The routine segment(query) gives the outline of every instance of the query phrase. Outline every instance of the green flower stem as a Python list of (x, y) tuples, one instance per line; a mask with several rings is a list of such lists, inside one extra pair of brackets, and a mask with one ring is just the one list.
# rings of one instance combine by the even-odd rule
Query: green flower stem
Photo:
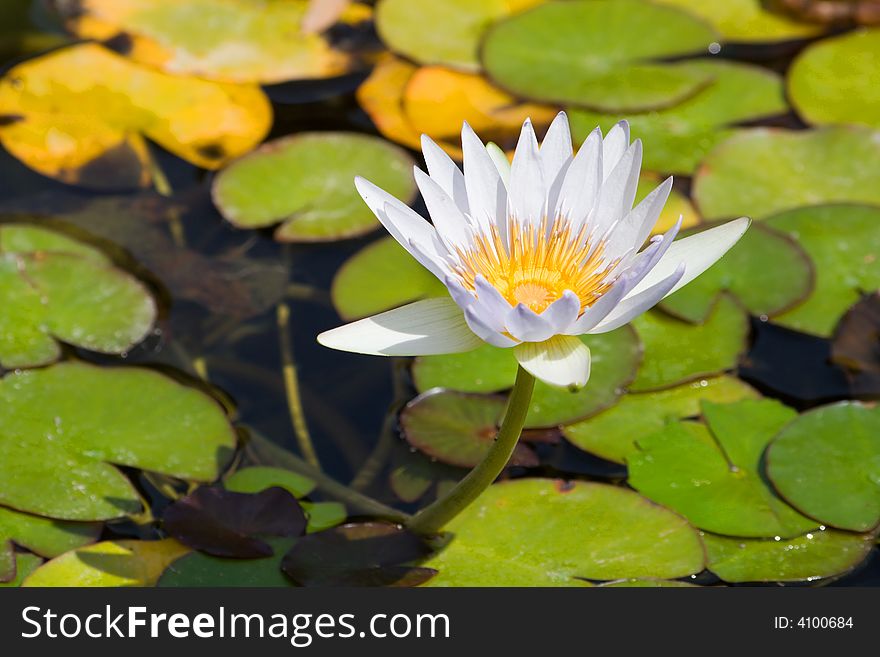
[(492, 484), (508, 463), (521, 434), (529, 408), (536, 378), (519, 366), (513, 389), (510, 396), (504, 419), (494, 442), (484, 460), (477, 466), (445, 496), (439, 499), (413, 516), (407, 525), (410, 530), (425, 535), (435, 534), (479, 497), (482, 492)]

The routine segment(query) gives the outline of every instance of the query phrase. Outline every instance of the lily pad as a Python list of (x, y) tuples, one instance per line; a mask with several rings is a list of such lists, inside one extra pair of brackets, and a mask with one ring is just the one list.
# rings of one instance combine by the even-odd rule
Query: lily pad
[(16, 565), (15, 554), (12, 543), (6, 540), (0, 539), (0, 583), (5, 583), (14, 579), (16, 575)]
[(269, 542), (274, 552), (273, 556), (251, 559), (222, 558), (198, 552), (191, 552), (176, 560), (167, 567), (157, 582), (157, 587), (285, 587), (294, 585), (281, 571), (281, 562), (285, 554), (294, 543), (295, 539), (270, 539)]
[(251, 466), (240, 469), (225, 479), (224, 486), (228, 491), (239, 493), (258, 493), (270, 487), (279, 487), (285, 489), (293, 496), (298, 498), (306, 496), (316, 488), (316, 482), (303, 475), (285, 469), (266, 466)]
[(703, 538), (708, 556), (708, 568), (726, 582), (734, 583), (749, 582), (784, 582), (813, 581), (846, 573), (861, 563), (872, 549), (874, 540), (872, 536), (832, 530), (821, 531), (817, 530), (795, 538), (779, 541), (772, 539), (744, 539), (705, 534)]
[(334, 276), (331, 288), (331, 296), (335, 309), (344, 320), (351, 321), (391, 309), (422, 298), (449, 294), (444, 285), (431, 273), (420, 264), (392, 237), (386, 237), (368, 245), (356, 253), (343, 264)]
[(598, 586), (605, 588), (685, 588), (696, 587), (697, 585), (682, 581), (673, 580), (651, 579), (628, 579), (604, 583)]
[(880, 524), (880, 409), (867, 407), (857, 403), (846, 402), (813, 410), (801, 416), (782, 431), (772, 443), (767, 454), (767, 473), (779, 493), (799, 510), (826, 525), (856, 531), (867, 531)]
[(477, 501), (446, 526), (455, 536), (444, 550), (422, 564), (440, 571), (430, 586), (575, 586), (584, 584), (580, 580), (609, 580), (631, 578), (655, 578), (670, 579), (691, 575), (703, 569), (703, 549), (697, 532), (681, 517), (626, 489), (596, 483), (555, 481), (542, 479), (520, 479), (496, 484), (487, 489)]
[(304, 511), (308, 521), (306, 529), (306, 533), (314, 533), (334, 527), (343, 523), (348, 518), (348, 512), (346, 508), (342, 503), (329, 501), (327, 502), (317, 502), (301, 501), (300, 504)]
[(681, 513), (697, 527), (720, 534), (749, 537), (793, 537), (817, 526), (815, 521), (801, 515), (776, 495), (761, 479), (760, 464), (765, 448), (776, 433), (796, 416), (796, 412), (772, 400), (747, 400), (725, 405), (703, 402), (702, 407), (708, 426), (693, 422), (672, 423), (659, 432), (637, 440), (639, 450), (627, 459), (630, 485), (651, 499)]
[(12, 579), (7, 581), (0, 578), (0, 588), (6, 587), (9, 588), (20, 587), (26, 578), (43, 563), (43, 559), (36, 555), (28, 553), (15, 553), (14, 575)]
[(787, 327), (821, 336), (830, 336), (839, 320), (850, 307), (858, 301), (863, 291), (872, 291), (880, 288), (880, 208), (873, 207), (840, 205), (836, 206), (810, 207), (786, 212), (773, 217), (767, 221), (769, 226), (794, 238), (806, 252), (814, 263), (816, 274), (814, 291), (804, 303), (775, 318), (775, 322)]
[(5, 541), (10, 541), (42, 556), (51, 558), (73, 549), (92, 543), (96, 540), (102, 529), (102, 523), (79, 523), (59, 521), (19, 512), (9, 508), (0, 506), (0, 545)]
[[(409, 443), (431, 458), (450, 465), (461, 467), (473, 467), (482, 461), (495, 440), (499, 423), (504, 414), (506, 403), (503, 397), (471, 394), (451, 391), (436, 391), (423, 394), (410, 402), (401, 412), (400, 421), (404, 435)], [(510, 465), (537, 465), (537, 458), (529, 448), (519, 442), (511, 458)]]
[(690, 322), (700, 323), (706, 320), (720, 292), (728, 292), (737, 298), (740, 304), (754, 316), (773, 317), (801, 303), (812, 292), (815, 274), (812, 261), (802, 247), (788, 235), (773, 230), (764, 224), (755, 224), (729, 252), (706, 272), (661, 303), (662, 310)]
[(769, 128), (744, 130), (720, 144), (705, 159), (694, 179), (694, 198), (705, 220), (725, 219), (744, 215), (758, 220), (782, 211), (808, 205), (831, 203), (853, 203), (880, 204), (880, 133), (856, 126), (837, 126), (795, 132)]
[(677, 64), (668, 68), (710, 77), (711, 82), (692, 96), (673, 106), (651, 112), (621, 114), (592, 112), (588, 110), (573, 108), (570, 113), (573, 134), (581, 141), (598, 125), (606, 131), (623, 118), (629, 120), (633, 137), (641, 138), (645, 144), (643, 166), (648, 170), (687, 175), (692, 174), (709, 151), (737, 131), (733, 126), (738, 123), (784, 113), (789, 109), (785, 101), (781, 76), (762, 68), (733, 62), (701, 60)]
[(666, 388), (707, 376), (711, 376), (735, 368), (740, 353), (745, 350), (749, 331), (748, 318), (742, 308), (728, 295), (721, 294), (704, 324), (695, 326), (664, 314), (656, 310), (643, 314), (632, 323), (644, 347), (644, 357), (635, 380), (628, 388), (632, 391), (645, 391)]
[(446, 490), (455, 484), (467, 474), (467, 470), (450, 466), (430, 459), (425, 455), (413, 448), (408, 448), (401, 445), (394, 452), (389, 480), (389, 485), (396, 496), (402, 501), (410, 503), (419, 501), (431, 492), (429, 499), (433, 496), (433, 490), (438, 497)]
[(880, 88), (873, 80), (880, 65), (880, 29), (851, 32), (835, 38), (825, 39), (810, 46), (801, 53), (791, 66), (788, 78), (788, 92), (793, 104), (801, 116), (810, 124), (819, 125), (842, 123), (858, 124), (880, 129)]
[(25, 512), (61, 519), (90, 521), (117, 518), (141, 510), (140, 496), (126, 477), (112, 464), (140, 468), (194, 481), (212, 481), (231, 455), (236, 438), (220, 405), (199, 391), (185, 387), (153, 371), (130, 368), (103, 369), (80, 363), (66, 363), (39, 370), (9, 373), (0, 382), (0, 405), (4, 410), (4, 420), (0, 428), (0, 448), (5, 456), (0, 462), (0, 503)]
[(647, 110), (673, 105), (692, 95), (712, 80), (704, 73), (659, 63), (661, 59), (706, 52), (709, 45), (717, 40), (714, 30), (698, 18), (675, 9), (637, 0), (591, 0), (547, 3), (497, 23), (487, 31), (481, 52), (482, 62), (490, 77), (502, 87), (522, 96), (543, 101), (568, 103), (610, 112)]
[[(303, 24), (309, 8), (308, 0), (254, 3), (249, 0), (103, 0), (80, 0), (73, 4), (68, 17), (67, 27), (79, 37), (120, 43), (128, 57), (176, 75), (190, 75), (233, 82), (252, 82), (269, 83), (295, 79), (332, 77), (347, 73), (361, 65), (358, 57), (335, 47), (327, 33), (320, 34), (308, 33)], [(350, 28), (371, 19), (371, 10), (363, 4), (352, 4), (343, 13), (337, 25)], [(206, 16), (210, 16), (210, 25), (206, 26)]]
[(197, 166), (213, 170), (251, 150), (264, 138), (271, 124), (272, 112), (266, 95), (256, 85), (237, 85), (170, 76), (138, 65), (98, 45), (83, 43), (49, 53), (11, 68), (0, 81), (0, 115), (8, 119), (0, 123), (0, 141), (9, 152), (32, 169), (64, 182), (102, 190), (114, 190), (148, 186), (151, 182), (151, 160), (144, 137), (149, 138), (176, 155)]
[[(575, 421), (593, 414), (613, 404), (622, 393), (623, 389), (632, 379), (641, 358), (640, 345), (634, 331), (627, 327), (603, 334), (580, 337), (590, 347), (592, 360), (590, 382), (581, 390), (574, 392), (550, 386), (540, 381), (536, 383), (526, 423), (528, 428), (552, 426)], [(414, 364), (414, 378), (417, 387), (421, 392), (437, 386), (467, 392), (492, 392), (512, 387), (518, 365), (511, 350), (492, 347), (487, 345), (470, 352), (459, 354), (419, 357)]]
[[(416, 150), (420, 149), (420, 135), (411, 125), (403, 110), (402, 100), (407, 84), (417, 69), (415, 65), (388, 53), (383, 53), (377, 60), (376, 64), (368, 77), (359, 87), (356, 93), (357, 102), (369, 116), (382, 135), (395, 142)], [(457, 155), (461, 158), (461, 152), (458, 148)], [(444, 148), (450, 147), (444, 143)]]
[(30, 574), (22, 584), (26, 587), (140, 587), (153, 586), (166, 568), (190, 550), (171, 538), (157, 541), (124, 540), (103, 542), (70, 551), (45, 563)]
[(123, 353), (145, 337), (156, 319), (156, 304), (147, 289), (132, 276), (114, 267), (99, 251), (57, 233), (22, 224), (0, 224), (0, 291), (4, 299), (4, 308), (0, 320), (0, 364), (8, 368), (45, 365), (61, 356), (58, 340), (94, 351), (106, 353)]
[(623, 463), (638, 453), (637, 444), (642, 437), (646, 437), (679, 420), (699, 415), (702, 401), (721, 403), (758, 398), (758, 393), (737, 378), (730, 376), (722, 376), (685, 384), (665, 390), (623, 396), (617, 404), (587, 420), (563, 427), (563, 434), (572, 443), (581, 449), (618, 463)]
[(712, 25), (726, 41), (737, 43), (762, 44), (769, 44), (781, 41), (807, 38), (821, 32), (822, 28), (815, 25), (796, 21), (778, 13), (768, 11), (760, 0), (652, 0), (658, 4), (672, 6), (686, 11), (702, 18)]
[(351, 133), (301, 133), (270, 142), (232, 164), (217, 176), (212, 187), (213, 200), (226, 219), (239, 228), (257, 228), (281, 224), (275, 231), (276, 240), (296, 242), (330, 241), (365, 234), (378, 228), (379, 224), (372, 212), (363, 202), (352, 182), (355, 176), (362, 175), (392, 195), (405, 201), (413, 197), (415, 189), (412, 173), (413, 159), (403, 150), (375, 137)]
[(862, 374), (869, 376), (880, 375), (880, 343), (877, 339), (880, 334), (880, 290), (863, 297), (847, 311), (835, 328), (832, 343), (832, 361), (858, 376)]
[(466, 70), (479, 70), (478, 45), (483, 33), (489, 25), (501, 18), (539, 3), (544, 0), (447, 0), (441, 3), (434, 0), (383, 0), (376, 6), (376, 27), (382, 39), (390, 49), (422, 64), (442, 64)]

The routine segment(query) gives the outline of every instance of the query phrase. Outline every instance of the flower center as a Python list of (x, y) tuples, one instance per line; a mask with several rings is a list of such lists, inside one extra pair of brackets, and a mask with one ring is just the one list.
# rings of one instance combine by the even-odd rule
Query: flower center
[(478, 234), (472, 247), (466, 250), (457, 248), (459, 263), (456, 269), (464, 286), (474, 292), (476, 276), (481, 275), (512, 305), (521, 303), (537, 313), (541, 313), (567, 290), (574, 292), (580, 299), (582, 312), (606, 292), (612, 283), (609, 274), (617, 263), (605, 263), (603, 243), (594, 244), (591, 240), (586, 225), (575, 231), (570, 222), (562, 217), (551, 222), (545, 218), (540, 225), (524, 225), (514, 219), (509, 219), (505, 236), (493, 225), (489, 234)]

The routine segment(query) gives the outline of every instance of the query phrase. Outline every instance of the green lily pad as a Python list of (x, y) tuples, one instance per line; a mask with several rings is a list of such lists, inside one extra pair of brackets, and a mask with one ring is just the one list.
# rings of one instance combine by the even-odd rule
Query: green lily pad
[(773, 317), (801, 303), (813, 291), (814, 269), (809, 256), (795, 240), (762, 224), (754, 224), (731, 250), (705, 273), (662, 302), (660, 306), (664, 311), (690, 322), (701, 323), (706, 320), (720, 292), (730, 292), (751, 315)]
[(697, 527), (720, 534), (750, 537), (796, 536), (817, 526), (816, 522), (801, 515), (776, 495), (761, 479), (760, 464), (765, 448), (776, 433), (797, 415), (794, 411), (773, 400), (747, 400), (725, 405), (703, 402), (702, 407), (708, 426), (693, 422), (670, 424), (658, 433), (637, 439), (639, 450), (627, 459), (630, 485), (651, 499), (681, 513)]
[(286, 587), (295, 585), (281, 572), (281, 562), (285, 554), (294, 543), (296, 539), (275, 539), (269, 541), (274, 551), (274, 555), (266, 558), (248, 559), (225, 558), (217, 557), (198, 552), (192, 552), (181, 557), (169, 565), (160, 576), (157, 583), (157, 587)]
[(4, 420), (0, 428), (0, 503), (22, 511), (59, 519), (91, 521), (115, 518), (140, 511), (140, 498), (130, 482), (113, 464), (141, 468), (193, 481), (213, 481), (235, 446), (235, 435), (220, 405), (203, 394), (149, 370), (126, 368), (105, 369), (79, 363), (64, 363), (44, 369), (10, 373), (0, 380), (0, 405), (4, 410)]
[(304, 497), (314, 490), (316, 486), (316, 482), (300, 474), (285, 469), (266, 466), (250, 466), (237, 471), (225, 479), (224, 486), (228, 491), (240, 493), (258, 493), (270, 487), (279, 487), (285, 489), (297, 498)]
[(479, 69), (478, 52), (479, 41), (487, 27), (497, 20), (517, 10), (538, 3), (543, 0), (447, 0), (441, 3), (434, 0), (383, 0), (377, 4), (375, 20), (378, 33), (387, 46), (392, 50), (422, 64), (441, 64), (460, 69), (475, 71)]
[(628, 579), (624, 580), (609, 582), (598, 585), (604, 588), (684, 588), (697, 587), (697, 585), (682, 581), (673, 580), (651, 579)]
[(464, 353), (434, 356), (423, 356), (415, 359), (412, 370), (414, 382), (417, 390), (423, 392), (436, 387), (446, 388), (463, 392), (497, 392), (511, 388), (515, 379), (518, 365), (514, 355), (508, 351), (486, 344), (474, 350)]
[(867, 531), (880, 524), (880, 409), (866, 407), (854, 402), (846, 402), (813, 410), (803, 415), (783, 430), (770, 446), (767, 455), (767, 474), (781, 495), (802, 512), (827, 525), (855, 531)]
[(7, 368), (44, 365), (56, 360), (60, 354), (59, 341), (102, 353), (123, 353), (145, 337), (156, 319), (156, 303), (144, 286), (132, 276), (116, 268), (97, 250), (53, 232), (22, 224), (0, 225), (0, 293), (5, 301), (0, 320), (0, 364)]
[(829, 203), (855, 203), (880, 204), (880, 189), (877, 172), (880, 167), (880, 134), (864, 127), (836, 126), (796, 132), (769, 128), (760, 128), (741, 131), (715, 148), (703, 162), (695, 177), (693, 195), (705, 220), (725, 219), (744, 215), (757, 220), (796, 207)]
[(659, 63), (660, 59), (707, 52), (708, 45), (718, 39), (713, 29), (701, 20), (675, 9), (637, 0), (592, 0), (588, 1), (550, 2), (496, 23), (487, 31), (481, 54), (484, 67), (496, 83), (518, 95), (538, 100), (567, 103), (610, 112), (647, 110), (674, 105), (695, 93), (711, 81), (711, 76), (703, 72)]
[(648, 170), (687, 175), (692, 174), (709, 151), (737, 131), (732, 125), (741, 122), (784, 113), (788, 110), (784, 97), (782, 79), (776, 74), (763, 68), (730, 62), (705, 60), (677, 64), (668, 68), (710, 77), (712, 81), (694, 95), (671, 107), (639, 114), (602, 113), (573, 108), (569, 113), (573, 134), (581, 142), (598, 124), (605, 132), (623, 118), (629, 120), (633, 136), (642, 139), (645, 144), (643, 166)]
[(796, 21), (782, 14), (769, 11), (764, 8), (761, 0), (652, 0), (658, 4), (672, 6), (689, 12), (704, 19), (714, 27), (727, 42), (759, 44), (806, 38), (818, 33), (823, 29), (813, 24)]
[(386, 237), (369, 244), (346, 261), (335, 274), (331, 287), (331, 296), (334, 307), (344, 320), (350, 321), (379, 313), (430, 296), (440, 296), (448, 294), (444, 285), (431, 273), (420, 264), (392, 237)]
[(15, 553), (14, 575), (11, 580), (5, 581), (0, 577), (0, 588), (6, 587), (9, 588), (20, 587), (26, 578), (43, 563), (43, 559), (36, 555), (28, 553)]
[(574, 586), (584, 584), (578, 579), (607, 580), (634, 578), (671, 579), (691, 575), (703, 569), (704, 561), (703, 549), (697, 532), (681, 517), (626, 489), (595, 483), (558, 481), (539, 479), (521, 479), (493, 485), (473, 504), (446, 526), (455, 536), (445, 549), (421, 565), (440, 570), (430, 586)]
[(347, 519), (348, 515), (347, 509), (342, 503), (329, 501), (330, 502), (314, 502), (302, 501), (301, 505), (307, 516), (307, 521), (306, 533), (314, 533), (340, 525)]
[(214, 202), (226, 219), (239, 228), (259, 228), (280, 224), (274, 233), (278, 241), (299, 242), (331, 241), (365, 234), (379, 227), (378, 221), (359, 195), (352, 182), (357, 175), (363, 176), (389, 193), (406, 202), (414, 196), (415, 185), (412, 175), (413, 160), (404, 150), (378, 138), (353, 133), (322, 132), (318, 133), (301, 133), (269, 142), (229, 166), (216, 177), (212, 190)]
[(832, 530), (820, 530), (787, 540), (734, 538), (705, 534), (703, 538), (708, 557), (708, 568), (722, 579), (730, 583), (757, 582), (813, 581), (846, 573), (861, 563), (872, 549), (874, 540), (872, 536)]
[(640, 316), (632, 323), (644, 347), (644, 358), (635, 380), (629, 387), (630, 391), (645, 391), (666, 388), (703, 377), (717, 374), (735, 367), (739, 354), (745, 350), (749, 331), (749, 325), (746, 313), (728, 294), (722, 294), (704, 323), (695, 326), (664, 314), (658, 311), (651, 311)]
[(96, 540), (102, 529), (102, 523), (79, 523), (59, 521), (19, 512), (9, 508), (0, 506), (0, 545), (5, 541), (10, 541), (42, 556), (51, 558), (73, 549), (92, 543)]
[(70, 551), (45, 563), (30, 574), (22, 584), (26, 587), (135, 587), (154, 586), (159, 577), (169, 565), (190, 550), (171, 538), (157, 541), (143, 541), (133, 540), (107, 541)]
[(775, 318), (774, 322), (793, 329), (822, 336), (830, 336), (838, 322), (848, 309), (859, 300), (862, 292), (880, 288), (880, 233), (877, 229), (880, 218), (880, 207), (838, 205), (801, 208), (772, 217), (766, 223), (773, 228), (794, 238), (811, 258), (816, 271), (814, 291), (805, 302)]
[(11, 542), (0, 539), (0, 583), (9, 582), (15, 578), (16, 568), (15, 553)]
[(612, 407), (587, 420), (563, 427), (563, 434), (572, 443), (581, 449), (621, 464), (638, 452), (637, 443), (640, 439), (658, 431), (668, 424), (685, 418), (699, 415), (702, 401), (724, 403), (759, 397), (758, 393), (745, 383), (732, 376), (721, 376), (679, 386), (661, 391), (625, 395)]
[(407, 448), (401, 443), (394, 453), (389, 480), (389, 484), (393, 492), (400, 500), (410, 503), (419, 501), (431, 492), (429, 499), (434, 497), (433, 491), (439, 497), (467, 474), (467, 470), (451, 466), (432, 460), (414, 448)]
[(792, 64), (788, 78), (788, 91), (793, 104), (801, 116), (808, 122), (814, 125), (845, 123), (862, 125), (880, 128), (880, 88), (875, 81), (876, 73), (880, 66), (880, 29), (851, 32), (835, 38), (821, 40), (805, 49)]

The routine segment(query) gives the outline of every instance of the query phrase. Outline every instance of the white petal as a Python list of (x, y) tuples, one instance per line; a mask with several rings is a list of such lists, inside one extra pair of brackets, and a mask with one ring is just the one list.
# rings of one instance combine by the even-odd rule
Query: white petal
[(485, 320), (477, 310), (475, 304), (470, 306), (465, 310), (464, 315), (466, 322), (471, 330), (482, 340), (496, 347), (507, 348), (515, 346), (517, 342), (504, 335), (499, 331), (492, 328)]
[(530, 120), (526, 120), (523, 124), (511, 167), (508, 197), (508, 215), (524, 223), (539, 224), (544, 216), (545, 202), (547, 197), (536, 136)]
[(742, 236), (750, 224), (750, 219), (740, 218), (684, 238), (674, 242), (659, 262), (637, 286), (631, 291), (629, 297), (637, 294), (669, 276), (683, 262), (686, 266), (686, 273), (667, 294), (673, 293), (701, 274), (724, 255)]
[(650, 234), (660, 215), (671, 191), (673, 180), (670, 176), (649, 194), (619, 222), (610, 236), (606, 248), (606, 253), (609, 257), (614, 258), (631, 248), (640, 249)]
[(507, 332), (519, 341), (540, 342), (546, 340), (556, 333), (552, 324), (546, 319), (539, 315), (523, 304), (519, 304), (506, 315), (504, 322)]
[(463, 311), (475, 302), (476, 299), (473, 293), (462, 285), (457, 277), (449, 275), (443, 281), (453, 300)]
[(464, 175), (471, 218), (481, 230), (488, 233), (490, 225), (504, 225), (507, 206), (507, 191), (496, 166), (483, 144), (466, 122), (462, 130), (462, 146), (464, 158)]
[(587, 383), (590, 373), (590, 350), (579, 338), (559, 335), (539, 343), (523, 343), (514, 349), (515, 356), (522, 367), (537, 378), (551, 385), (572, 388), (580, 388)]
[(573, 157), (573, 149), (569, 124), (565, 112), (559, 112), (549, 127), (540, 148), (540, 154), (545, 184), (549, 187), (556, 179), (563, 166)]
[(651, 308), (667, 295), (685, 273), (685, 266), (683, 262), (678, 268), (665, 278), (635, 294), (628, 296), (615, 307), (590, 333), (604, 333), (615, 329), (626, 324)]
[(460, 169), (444, 150), (440, 147), (427, 135), (422, 135), (421, 140), (423, 153), (429, 174), (452, 199), (463, 213), (467, 214), (469, 209), (464, 177)]
[(577, 318), (580, 311), (581, 302), (578, 296), (572, 290), (565, 290), (562, 296), (550, 304), (539, 316), (545, 319), (552, 325), (554, 333), (562, 333), (566, 331)]
[(489, 326), (498, 331), (504, 330), (504, 319), (512, 308), (509, 302), (481, 275), (476, 275), (475, 280), (475, 293), (477, 300), (477, 306), (475, 310), (485, 322)]
[(603, 142), (603, 170), (602, 179), (606, 180), (628, 148), (630, 139), (630, 131), (628, 122), (624, 120), (617, 123), (608, 133)]
[(636, 140), (626, 151), (610, 174), (602, 184), (593, 214), (593, 220), (597, 230), (601, 234), (609, 226), (623, 218), (630, 211), (635, 196), (642, 156), (642, 146), (640, 140)]
[(622, 300), (631, 287), (624, 277), (619, 280), (603, 295), (588, 308), (584, 312), (565, 333), (569, 335), (580, 335), (588, 333), (612, 311)]
[(468, 351), (480, 346), (481, 340), (466, 324), (461, 310), (449, 296), (423, 300), (321, 333), (317, 338), (319, 343), (330, 348), (363, 354), (393, 356), (410, 356), (455, 353)]
[(471, 244), (470, 228), (467, 220), (451, 197), (444, 191), (436, 181), (418, 168), (414, 166), (414, 176), (434, 225), (441, 239), (451, 245), (464, 246)]
[(563, 216), (574, 222), (581, 222), (585, 221), (596, 200), (601, 185), (602, 167), (602, 144), (601, 133), (597, 128), (586, 139), (566, 171), (565, 176), (559, 196), (556, 215)]
[(505, 186), (509, 188), (509, 184), (511, 165), (506, 153), (494, 142), (491, 142), (486, 145), (486, 149), (493, 161)]

